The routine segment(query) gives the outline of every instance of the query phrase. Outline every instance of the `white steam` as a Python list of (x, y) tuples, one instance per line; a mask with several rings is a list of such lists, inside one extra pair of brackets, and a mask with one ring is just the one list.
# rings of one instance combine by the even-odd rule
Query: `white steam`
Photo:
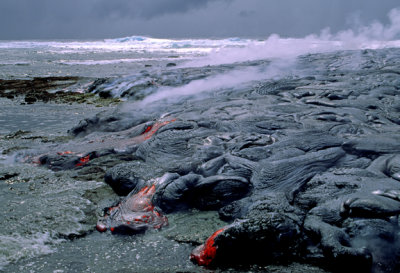
[(388, 17), (390, 22), (390, 24), (386, 26), (379, 22), (375, 21), (368, 26), (359, 26), (357, 31), (350, 30), (339, 32), (337, 36), (342, 40), (345, 41), (349, 39), (357, 40), (363, 43), (370, 41), (390, 41), (399, 38), (400, 32), (400, 8), (396, 8), (398, 9), (393, 9), (388, 13)]
[(294, 58), (301, 55), (309, 53), (319, 53), (342, 50), (375, 49), (393, 47), (400, 47), (400, 37), (400, 8), (396, 9), (392, 9), (388, 15), (390, 23), (386, 25), (376, 21), (367, 26), (358, 26), (356, 30), (351, 29), (332, 34), (329, 28), (323, 29), (319, 35), (314, 34), (301, 38), (282, 38), (278, 35), (274, 34), (264, 41), (254, 41), (242, 48), (223, 48), (212, 52), (203, 58), (186, 63), (186, 67), (199, 67), (207, 65), (216, 65), (265, 59), (288, 58)]
[(172, 88), (162, 88), (157, 91), (157, 93), (151, 95), (142, 100), (141, 104), (146, 105), (158, 101), (169, 102), (176, 101), (183, 96), (191, 96), (208, 93), (216, 91), (235, 87), (236, 88), (243, 86), (254, 81), (257, 81), (269, 79), (275, 79), (287, 76), (293, 66), (294, 59), (288, 59), (286, 60), (275, 60), (265, 67), (252, 67), (237, 69), (224, 73), (208, 77), (204, 79), (195, 80), (183, 86)]
[(147, 97), (141, 102), (142, 106), (157, 101), (161, 101), (166, 102), (179, 100), (183, 96), (190, 96), (207, 93), (222, 89), (236, 87), (256, 81), (270, 79), (287, 76), (294, 72), (297, 57), (301, 55), (312, 53), (322, 53), (345, 50), (376, 49), (394, 47), (400, 47), (400, 40), (394, 40), (400, 37), (400, 9), (392, 9), (388, 15), (390, 23), (386, 25), (376, 21), (367, 26), (360, 26), (355, 30), (347, 30), (332, 34), (328, 28), (321, 31), (319, 35), (314, 34), (301, 38), (282, 38), (275, 34), (263, 41), (249, 40), (242, 48), (223, 47), (211, 52), (206, 56), (185, 63), (182, 67), (202, 67), (210, 65), (215, 65), (230, 64), (261, 60), (267, 60), (270, 62), (268, 66), (260, 67), (262, 66), (235, 69), (218, 75), (214, 75), (204, 79), (199, 80), (195, 80), (181, 87), (169, 88), (161, 88), (154, 94)]

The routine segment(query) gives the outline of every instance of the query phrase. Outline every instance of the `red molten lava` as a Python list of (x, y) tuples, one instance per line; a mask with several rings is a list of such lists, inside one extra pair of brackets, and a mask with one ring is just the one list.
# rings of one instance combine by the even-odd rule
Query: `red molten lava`
[(172, 120), (167, 120), (154, 123), (152, 126), (148, 126), (145, 130), (141, 135), (143, 138), (143, 140), (145, 140), (149, 139), (156, 133), (158, 129), (172, 122), (176, 121), (176, 119), (170, 119)]
[(79, 160), (79, 164), (78, 162), (75, 166), (77, 166), (75, 167), (82, 166), (88, 163), (90, 159), (90, 155), (86, 155), (88, 156), (81, 157)]
[(142, 134), (144, 134), (148, 132), (152, 129), (152, 126), (148, 126)]
[[(125, 147), (131, 144), (138, 144), (143, 142), (149, 139), (162, 127), (177, 120), (174, 118), (169, 117), (167, 118), (163, 118), (157, 121), (152, 125), (147, 126), (141, 134), (126, 141), (122, 141), (121, 143), (108, 141), (101, 139), (100, 142), (108, 144), (109, 147), (120, 148), (119, 146), (123, 145)], [(97, 157), (96, 152), (92, 152), (85, 156), (79, 157), (73, 166), (78, 167), (86, 165), (89, 161)], [(41, 161), (42, 156), (43, 158), (47, 154), (43, 154), (36, 157), (32, 157), (28, 156), (23, 159), (23, 162), (28, 162), (39, 165), (44, 164)], [(80, 152), (68, 151), (57, 152), (57, 156), (63, 156), (74, 155), (81, 156)], [(89, 140), (88, 143), (94, 143), (100, 140)], [(44, 159), (46, 165), (52, 166)], [(62, 158), (67, 160), (70, 158)], [(71, 157), (74, 161), (76, 159)], [(106, 147), (107, 149), (107, 145), (103, 145)]]
[(100, 232), (105, 232), (107, 229), (106, 225), (102, 223), (98, 223), (96, 226), (96, 229)]
[(224, 228), (217, 230), (214, 234), (207, 239), (205, 243), (195, 248), (192, 252), (190, 256), (190, 259), (199, 265), (203, 266), (207, 266), (211, 264), (215, 257), (217, 252), (217, 246), (214, 245), (214, 240), (217, 236), (219, 234), (225, 230), (227, 228)]
[(97, 231), (104, 232), (109, 228), (113, 233), (116, 232), (121, 233), (123, 229), (130, 231), (142, 231), (151, 228), (158, 229), (168, 224), (168, 219), (158, 211), (151, 201), (156, 189), (155, 184), (150, 186), (146, 186), (139, 191), (138, 193), (130, 195), (117, 206), (109, 209), (104, 218), (105, 219), (99, 221), (96, 227)]

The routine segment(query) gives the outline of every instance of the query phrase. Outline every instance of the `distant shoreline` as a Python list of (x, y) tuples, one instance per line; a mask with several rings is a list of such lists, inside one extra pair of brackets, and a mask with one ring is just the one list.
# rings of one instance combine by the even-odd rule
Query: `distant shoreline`
[[(117, 104), (122, 101), (117, 98), (101, 98), (95, 94), (88, 92), (84, 89), (89, 87), (96, 80), (94, 79), (82, 77), (67, 77), (36, 77), (29, 79), (16, 79), (10, 80), (0, 79), (0, 97), (21, 101), (21, 104), (32, 104), (38, 102), (73, 103), (81, 103), (94, 104), (99, 107), (104, 106), (108, 106), (113, 104)], [(72, 86), (76, 87), (78, 86), (83, 87), (83, 92), (71, 91), (68, 88)]]

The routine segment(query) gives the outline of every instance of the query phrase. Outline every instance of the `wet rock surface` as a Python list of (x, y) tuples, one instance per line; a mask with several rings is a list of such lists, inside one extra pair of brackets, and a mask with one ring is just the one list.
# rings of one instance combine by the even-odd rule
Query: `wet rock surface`
[(0, 97), (4, 98), (13, 99), (22, 98), (21, 103), (24, 104), (33, 104), (37, 102), (46, 102), (69, 103), (89, 103), (105, 105), (114, 104), (120, 101), (118, 99), (102, 100), (99, 99), (88, 91), (97, 83), (96, 79), (73, 76), (67, 77), (37, 77), (22, 79), (0, 79)]
[[(77, 156), (51, 154), (40, 163), (54, 168), (56, 162), (62, 162), (56, 170), (70, 169), (74, 171), (81, 171), (102, 158), (129, 155), (124, 162), (114, 160), (103, 170), (106, 182), (120, 195), (128, 195), (119, 203), (124, 206), (151, 188), (151, 198), (146, 198), (159, 214), (167, 214), (189, 211), (193, 209), (218, 211), (220, 217), (226, 224), (215, 229), (215, 233), (192, 253), (192, 259), (200, 265), (221, 268), (227, 265), (261, 264), (296, 262), (314, 264), (331, 271), (396, 272), (400, 269), (399, 219), (400, 209), (400, 146), (399, 127), (400, 51), (396, 49), (385, 49), (310, 55), (300, 57), (294, 73), (274, 80), (259, 81), (243, 87), (219, 90), (210, 95), (201, 95), (178, 99), (171, 103), (159, 102), (145, 106), (135, 103), (85, 119), (70, 131), (76, 142), (104, 133), (122, 136), (104, 144), (111, 152), (103, 154), (99, 148)], [(144, 211), (131, 206), (129, 210), (120, 213), (116, 222), (131, 214)], [(264, 67), (267, 63), (261, 62), (250, 65)], [(182, 76), (182, 71), (177, 70), (175, 76)], [(112, 228), (114, 219), (108, 214)], [(216, 67), (212, 73), (225, 67)]]

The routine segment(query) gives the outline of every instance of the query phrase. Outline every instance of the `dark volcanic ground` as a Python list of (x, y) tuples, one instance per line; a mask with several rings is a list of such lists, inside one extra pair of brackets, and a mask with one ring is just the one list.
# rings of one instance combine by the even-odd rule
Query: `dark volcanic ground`
[[(111, 212), (106, 212), (100, 222), (107, 231), (103, 237), (94, 230), (95, 223), (91, 219), (92, 228), (84, 228), (77, 238), (61, 247), (67, 253), (80, 244), (92, 244), (96, 241), (106, 245), (112, 233), (157, 228), (154, 222), (137, 220), (136, 216), (164, 214), (169, 220), (169, 226), (156, 233), (152, 230), (135, 238), (116, 235), (115, 247), (127, 247), (121, 240), (132, 246), (131, 241), (151, 247), (151, 239), (161, 236), (152, 252), (157, 258), (167, 257), (165, 263), (154, 262), (156, 270), (203, 270), (190, 263), (188, 253), (215, 231), (222, 229), (215, 237), (211, 253), (199, 253), (210, 267), (223, 271), (225, 267), (258, 271), (246, 265), (257, 265), (262, 270), (274, 269), (277, 264), (295, 270), (319, 270), (302, 264), (313, 264), (329, 271), (398, 272), (400, 249), (399, 235), (400, 193), (400, 49), (349, 51), (301, 56), (292, 70), (274, 79), (255, 81), (239, 86), (219, 89), (212, 92), (148, 103), (131, 102), (84, 120), (69, 131), (74, 138), (56, 146), (60, 154), (44, 143), (36, 154), (32, 151), (21, 152), (17, 158), (29, 155), (27, 161), (37, 162), (61, 175), (67, 174), (78, 180), (105, 180), (116, 193), (127, 198)], [(265, 69), (269, 61), (212, 67), (175, 69), (160, 73), (143, 72), (133, 77), (98, 80), (86, 89), (105, 98), (118, 95), (135, 100), (157, 93), (161, 88), (183, 86), (191, 81), (204, 79), (208, 76), (242, 67)], [(94, 211), (86, 211), (86, 218), (94, 219), (105, 206), (116, 206), (119, 200), (114, 194), (103, 187), (101, 191), (91, 190), (88, 198), (98, 206)], [(152, 186), (156, 189), (147, 196), (152, 209), (137, 206), (138, 195)], [(47, 264), (59, 258), (60, 252), (45, 258)], [(102, 267), (115, 263), (117, 258), (110, 256), (114, 263), (101, 262)], [(82, 257), (92, 252), (80, 249)], [(118, 263), (129, 267), (131, 261)], [(92, 268), (83, 262), (80, 268)], [(142, 269), (152, 266), (144, 262)], [(179, 226), (177, 234), (171, 227)], [(196, 228), (187, 228), (192, 222)], [(137, 271), (141, 270), (139, 257)], [(15, 270), (19, 264), (9, 267)], [(113, 86), (120, 91), (112, 92)]]

